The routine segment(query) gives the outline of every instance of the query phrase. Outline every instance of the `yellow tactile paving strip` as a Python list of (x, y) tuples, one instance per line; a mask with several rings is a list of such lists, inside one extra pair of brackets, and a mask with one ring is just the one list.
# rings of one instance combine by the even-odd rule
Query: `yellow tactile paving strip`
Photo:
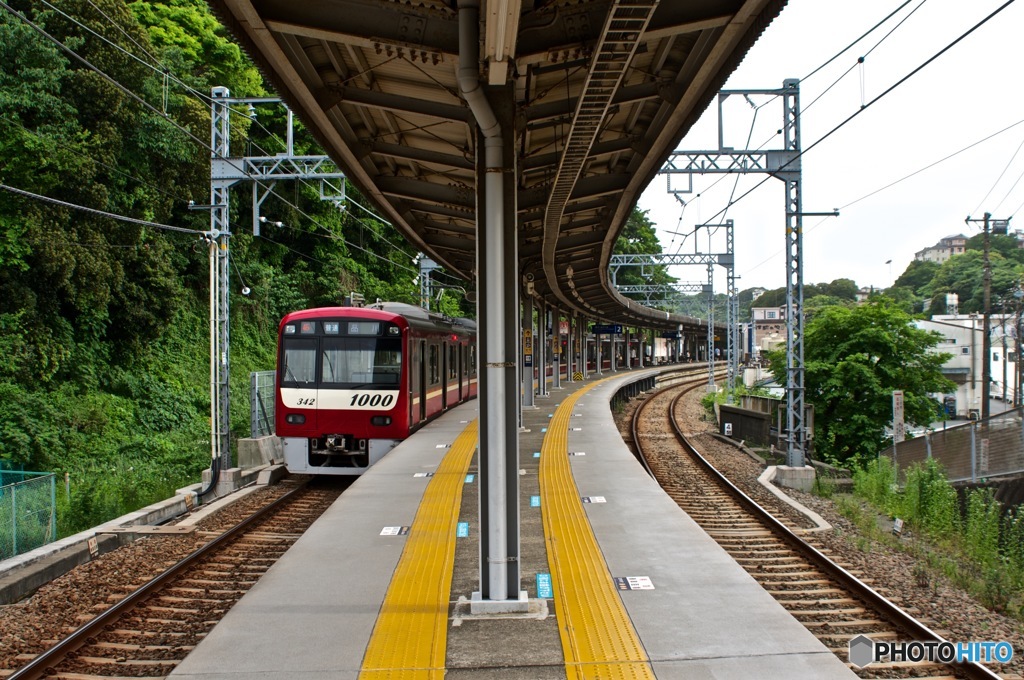
[(418, 511), (411, 525), (407, 542), (393, 576), (365, 654), (359, 678), (363, 680), (441, 680), (445, 674), (448, 608), (455, 550), (457, 520), (467, 471), (477, 445), (477, 421), (473, 420), (455, 441), (428, 484)]
[(539, 474), (542, 516), (556, 610), (568, 679), (654, 678), (653, 669), (624, 607), (587, 518), (571, 471), (567, 453), (570, 418), (578, 398), (602, 380), (581, 389), (565, 399), (555, 411), (542, 444)]

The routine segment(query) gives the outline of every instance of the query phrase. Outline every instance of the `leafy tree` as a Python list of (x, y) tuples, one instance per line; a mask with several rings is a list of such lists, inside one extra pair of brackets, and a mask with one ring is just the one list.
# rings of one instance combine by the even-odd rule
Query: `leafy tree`
[[(830, 283), (817, 285), (817, 294), (830, 296), (840, 300), (855, 301), (859, 290), (856, 284), (852, 279), (835, 279)], [(805, 298), (807, 297), (805, 290)]]
[(895, 280), (894, 287), (904, 287), (909, 288), (916, 293), (920, 293), (932, 280), (940, 268), (939, 263), (926, 260), (914, 260), (909, 263), (907, 269)]
[(805, 300), (804, 309), (805, 316), (808, 321), (824, 309), (834, 306), (841, 306), (848, 307), (854, 305), (854, 302), (830, 295), (821, 294)]
[[(960, 313), (982, 312), (984, 308), (984, 271), (983, 254), (973, 250), (961, 255), (952, 257), (942, 264), (930, 283), (922, 287), (921, 292), (932, 300), (928, 314), (945, 313), (945, 293), (957, 293)], [(993, 300), (1000, 298), (1008, 298), (1016, 288), (1024, 270), (1021, 265), (996, 253), (990, 253), (991, 283), (991, 296)]]
[[(815, 448), (822, 457), (841, 464), (858, 463), (873, 459), (887, 443), (886, 430), (892, 419), (892, 390), (904, 390), (905, 421), (913, 427), (933, 422), (939, 411), (939, 403), (929, 395), (950, 390), (954, 385), (942, 376), (941, 368), (950, 355), (929, 351), (938, 344), (939, 334), (916, 329), (909, 316), (883, 296), (854, 307), (833, 306), (824, 308), (806, 324), (804, 346), (806, 399), (815, 407)], [(778, 378), (786, 375), (785, 351), (768, 352), (771, 370)]]
[[(1019, 264), (1024, 264), (1024, 253), (1016, 236), (1005, 234), (989, 234), (989, 245), (990, 253), (997, 253), (1006, 259)], [(976, 251), (983, 254), (984, 250), (984, 234), (980, 233), (968, 238), (966, 245), (966, 251)]]
[[(634, 207), (616, 242), (614, 254), (661, 254), (662, 248), (653, 224), (644, 210)], [(616, 273), (616, 282), (617, 286), (634, 285), (666, 285), (674, 283), (677, 279), (669, 275), (666, 266), (649, 266), (642, 267), (634, 265), (619, 267)], [(645, 299), (640, 296), (632, 296), (636, 299)]]

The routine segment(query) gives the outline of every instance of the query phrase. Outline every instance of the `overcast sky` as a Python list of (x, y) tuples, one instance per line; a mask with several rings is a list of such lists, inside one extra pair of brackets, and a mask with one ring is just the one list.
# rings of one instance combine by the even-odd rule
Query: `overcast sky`
[[(840, 208), (840, 217), (804, 217), (804, 284), (850, 278), (860, 286), (888, 287), (918, 252), (948, 235), (980, 233), (980, 224), (965, 225), (966, 216), (1006, 218), (1021, 209), (1024, 197), (1024, 1), (1010, 5), (911, 78), (868, 107), (803, 157), (803, 212), (822, 212)], [(802, 148), (807, 148), (1003, 4), (1004, 0), (913, 0), (894, 17), (824, 69), (811, 73), (902, 4), (902, 0), (862, 0), (853, 3), (830, 0), (791, 0), (729, 80), (725, 89), (776, 89), (788, 78), (800, 78)], [(693, 194), (681, 195), (685, 208), (666, 189), (666, 177), (657, 177), (638, 201), (657, 225), (664, 252), (695, 252), (694, 225), (734, 220), (738, 288), (785, 286), (785, 210), (783, 182), (759, 175), (726, 175), (706, 175), (693, 178)], [(738, 149), (781, 149), (781, 100), (751, 96), (758, 113), (741, 97), (729, 97), (725, 110), (725, 145)], [(701, 120), (676, 147), (682, 150), (712, 150), (718, 147), (717, 105), (713, 103)], [(723, 252), (726, 244), (721, 229), (709, 244), (708, 229), (699, 229), (699, 252)], [(706, 268), (692, 265), (671, 270), (682, 281), (706, 281)], [(925, 171), (927, 166), (1019, 122), (1013, 127)], [(739, 197), (763, 180), (764, 184), (723, 212), (731, 196)], [(717, 269), (715, 291), (725, 290), (724, 270)], [(675, 176), (673, 188), (686, 188), (686, 176)], [(873, 195), (868, 195), (919, 170), (914, 176)], [(1024, 214), (1009, 226), (1024, 229)], [(907, 21), (881, 40), (903, 18)]]

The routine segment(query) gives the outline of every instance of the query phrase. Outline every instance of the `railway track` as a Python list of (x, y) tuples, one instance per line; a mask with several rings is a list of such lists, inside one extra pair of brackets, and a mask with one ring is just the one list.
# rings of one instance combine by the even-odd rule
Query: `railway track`
[[(877, 641), (938, 641), (942, 638), (801, 538), (790, 520), (775, 518), (726, 479), (690, 445), (677, 419), (678, 404), (684, 394), (705, 384), (701, 380), (666, 387), (652, 394), (634, 413), (632, 424), (633, 443), (650, 471), (672, 498), (785, 608), (842, 660), (847, 663), (849, 641), (862, 633)], [(906, 661), (883, 664), (876, 663), (861, 669), (850, 666), (862, 678), (996, 678), (1000, 676), (979, 664), (948, 664)]]
[(249, 589), (341, 494), (340, 488), (301, 485), (224, 532), (209, 532), (207, 543), (124, 598), (118, 598), (63, 639), (49, 641), (53, 643), (44, 653), (17, 656), (26, 664), (16, 669), (0, 670), (0, 677), (16, 680), (55, 678), (63, 680), (90, 680), (102, 678), (161, 678), (168, 675), (177, 665)]

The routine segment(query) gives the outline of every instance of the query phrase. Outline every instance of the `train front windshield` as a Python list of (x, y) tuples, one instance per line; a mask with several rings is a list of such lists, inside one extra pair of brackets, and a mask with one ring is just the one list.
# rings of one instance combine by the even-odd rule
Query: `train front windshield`
[[(338, 324), (327, 322), (304, 322), (302, 329), (310, 328), (307, 337), (298, 336), (299, 329), (286, 327), (282, 342), (281, 386), (294, 387), (318, 387), (348, 389), (364, 388), (395, 389), (399, 387), (402, 350), (400, 337), (369, 337), (354, 335), (344, 336), (336, 331)], [(357, 325), (349, 324), (351, 332), (361, 330)], [(322, 327), (331, 335), (323, 335)], [(316, 337), (311, 337), (317, 330)]]

